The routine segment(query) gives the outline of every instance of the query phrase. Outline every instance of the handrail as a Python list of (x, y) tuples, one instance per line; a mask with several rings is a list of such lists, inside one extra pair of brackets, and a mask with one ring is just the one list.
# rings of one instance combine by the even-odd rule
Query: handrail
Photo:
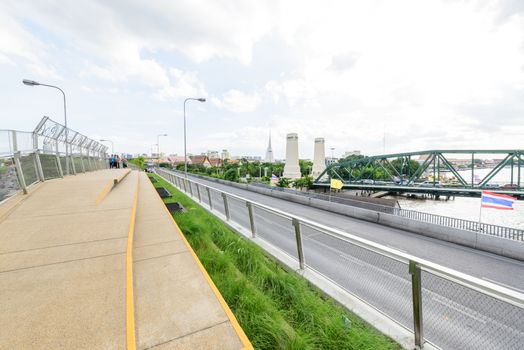
[[(180, 178), (224, 194), (232, 198), (250, 203), (254, 206), (286, 218), (298, 220), (300, 222), (323, 232), (338, 236), (360, 247), (371, 251), (405, 263), (413, 261), (425, 270), (433, 272), (464, 286), (471, 288), (524, 309), (524, 294), (494, 283), (477, 278), (443, 266), (404, 252), (398, 250), (348, 233), (313, 221), (309, 219), (286, 212), (225, 191), (214, 188), (197, 181), (184, 178), (172, 172), (171, 173)], [(166, 172), (170, 172), (159, 168), (156, 173)]]

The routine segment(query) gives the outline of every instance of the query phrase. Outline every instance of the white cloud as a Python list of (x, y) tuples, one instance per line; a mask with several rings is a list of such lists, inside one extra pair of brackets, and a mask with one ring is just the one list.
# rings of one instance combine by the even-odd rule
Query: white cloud
[(172, 84), (168, 84), (154, 94), (154, 98), (163, 101), (171, 100), (179, 98), (196, 97), (206, 96), (207, 93), (203, 84), (199, 80), (196, 72), (185, 72), (175, 68), (171, 68), (169, 72), (175, 82)]
[(312, 103), (316, 104), (315, 98), (319, 96), (314, 83), (301, 78), (302, 79), (295, 79), (279, 81), (275, 81), (273, 80), (266, 83), (265, 88), (271, 95), (275, 103), (279, 102), (281, 97), (285, 97), (290, 107), (294, 107), (299, 103), (311, 105)]
[[(493, 142), (492, 147), (511, 145), (521, 148), (521, 138), (503, 125), (516, 125), (517, 116), (524, 113), (522, 98), (524, 83), (524, 16), (522, 6), (511, 0), (463, 1), (415, 0), (352, 2), (337, 0), (320, 5), (315, 1), (262, 2), (225, 0), (219, 1), (194, 0), (190, 2), (122, 0), (80, 2), (7, 0), (0, 3), (0, 67), (3, 73), (30, 74), (56, 79), (67, 77), (72, 89), (86, 85), (93, 88), (84, 105), (96, 115), (94, 99), (108, 91), (115, 91), (107, 105), (118, 99), (121, 106), (133, 105), (129, 112), (138, 120), (147, 112), (151, 119), (162, 119), (167, 104), (155, 103), (192, 96), (211, 96), (208, 106), (215, 118), (214, 131), (227, 148), (228, 137), (247, 149), (265, 151), (267, 127), (259, 124), (271, 114), (275, 140), (294, 130), (312, 150), (312, 137), (323, 136), (339, 150), (360, 149), (369, 153), (382, 152), (382, 129), (386, 129), (388, 150), (405, 150), (443, 146), (474, 146), (481, 135)], [(209, 138), (198, 118), (194, 136), (206, 148), (220, 148), (217, 139)], [(85, 97), (77, 94), (77, 102)]]
[(214, 96), (211, 98), (212, 103), (220, 109), (224, 109), (232, 112), (239, 113), (245, 113), (254, 112), (260, 104), (262, 100), (261, 96), (257, 93), (252, 94), (248, 94), (238, 90), (233, 89), (226, 92), (223, 96), (222, 100)]

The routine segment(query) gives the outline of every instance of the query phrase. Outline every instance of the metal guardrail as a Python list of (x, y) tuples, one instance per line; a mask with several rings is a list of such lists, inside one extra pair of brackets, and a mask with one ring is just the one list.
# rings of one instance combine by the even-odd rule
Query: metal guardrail
[(426, 341), (445, 349), (521, 349), (524, 342), (524, 294), (513, 290), (445, 267), (397, 250), (268, 206), (205, 185), (163, 169), (157, 169), (156, 173), (213, 212), (251, 232), (251, 237), (258, 237), (286, 253), (297, 261), (300, 269), (311, 269), (365, 302), (413, 333), (415, 346), (421, 349)]
[[(265, 188), (274, 191), (278, 191), (311, 198), (319, 199), (360, 208), (393, 215), (396, 215), (413, 220), (430, 223), (442, 226), (485, 234), (518, 241), (524, 241), (524, 230), (510, 227), (502, 226), (463, 219), (427, 213), (411, 210), (394, 207), (334, 196), (330, 196), (318, 193), (304, 192), (278, 187), (272, 187), (259, 183), (252, 183), (249, 185)], [(210, 181), (216, 181), (216, 179), (195, 174), (190, 175), (200, 177)]]
[(37, 182), (84, 172), (107, 168), (106, 155), (107, 147), (87, 137), (44, 116), (33, 132), (10, 130), (0, 130), (0, 201), (21, 190), (26, 194), (30, 185)]
[[(463, 219), (445, 216), (394, 207), (392, 207), (333, 196), (329, 196), (321, 194), (305, 193), (297, 191), (282, 189), (289, 193), (321, 199), (362, 208), (395, 215), (418, 221), (425, 222), (448, 227), (476, 232), (519, 241), (524, 241), (524, 230), (510, 227), (496, 225)], [(263, 185), (274, 190), (273, 188)]]

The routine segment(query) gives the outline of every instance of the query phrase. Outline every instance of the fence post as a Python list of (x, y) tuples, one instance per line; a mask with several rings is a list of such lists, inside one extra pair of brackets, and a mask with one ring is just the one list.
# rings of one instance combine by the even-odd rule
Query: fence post
[(206, 187), (207, 192), (209, 201), (210, 210), (213, 210), (213, 207), (211, 195), (209, 187)]
[(228, 222), (230, 219), (230, 214), (228, 204), (227, 195), (225, 193), (221, 193), (222, 197), (223, 197), (224, 207), (226, 218)]
[(188, 185), (191, 197), (193, 197), (193, 191), (192, 187), (191, 182), (188, 181)]
[(55, 141), (55, 154), (56, 158), (57, 166), (59, 173), (60, 177), (62, 178), (64, 177), (63, 170), (61, 166), (60, 158), (59, 153), (58, 145), (58, 141)]
[(195, 184), (197, 191), (199, 202), (202, 202), (200, 190), (200, 188), (198, 184)]
[(71, 170), (72, 168), (73, 175), (76, 175), (77, 173), (76, 168), (74, 162), (73, 153), (73, 149), (72, 145), (69, 145), (70, 150), (71, 152), (69, 156), (70, 158)]
[(187, 183), (187, 179), (184, 179), (183, 182), (184, 192), (188, 193), (187, 192), (187, 188), (186, 183)]
[(45, 179), (41, 163), (38, 150), (35, 150), (34, 154), (33, 152), (34, 162), (37, 174), (40, 180), (40, 181), (44, 182), (45, 180)]
[(250, 202), (246, 202), (246, 205), (248, 209), (249, 218), (250, 222), (250, 226), (252, 234), (252, 238), (255, 238), (256, 236), (256, 229), (253, 212), (252, 203)]
[(412, 290), (413, 312), (414, 327), (415, 345), (416, 349), (422, 349), (424, 341), (423, 334), (423, 325), (422, 302), (422, 297), (421, 290), (422, 292), (421, 281), (421, 270), (415, 261), (409, 260), (409, 272), (412, 277)]
[(303, 250), (302, 239), (300, 226), (300, 222), (295, 218), (293, 218), (292, 221), (292, 225), (294, 226), (295, 230), (297, 248), (299, 263), (299, 267), (302, 271), (303, 270), (305, 266), (305, 262)]
[(20, 152), (16, 151), (13, 156), (16, 170), (20, 186), (22, 189), (24, 194), (28, 193), (26, 184), (21, 165), (20, 160)]
[(83, 157), (82, 148), (80, 145), (79, 149), (80, 163), (82, 170), (83, 173), (87, 172), (85, 170), (85, 166), (83, 161)]

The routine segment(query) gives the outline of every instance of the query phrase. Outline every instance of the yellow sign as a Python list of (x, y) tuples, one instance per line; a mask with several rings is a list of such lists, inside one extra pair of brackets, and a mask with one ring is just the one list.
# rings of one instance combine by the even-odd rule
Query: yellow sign
[(336, 189), (342, 189), (343, 185), (343, 182), (341, 180), (335, 179), (331, 179), (330, 183), (330, 187)]

